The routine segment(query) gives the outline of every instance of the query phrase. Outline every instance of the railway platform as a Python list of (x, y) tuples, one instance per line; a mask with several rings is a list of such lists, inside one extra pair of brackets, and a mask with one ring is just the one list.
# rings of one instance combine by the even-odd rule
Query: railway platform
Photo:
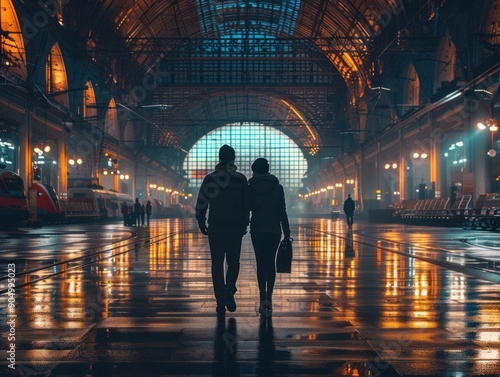
[(72, 224), (44, 227), (40, 229), (13, 228), (0, 231), (0, 301), (2, 357), (0, 363), (0, 376), (55, 376), (64, 377), (111, 376), (129, 377), (146, 376), (406, 376), (500, 376), (500, 241), (496, 232), (420, 226), (355, 222), (353, 232), (348, 232), (342, 219), (291, 219), (294, 254), (292, 273), (277, 275), (272, 319), (258, 316), (258, 294), (255, 263), (250, 235), (244, 237), (236, 300), (238, 307), (223, 320), (217, 320), (211, 281), (208, 240), (198, 230), (194, 219), (153, 219), (149, 227), (125, 227), (122, 222), (102, 224)]

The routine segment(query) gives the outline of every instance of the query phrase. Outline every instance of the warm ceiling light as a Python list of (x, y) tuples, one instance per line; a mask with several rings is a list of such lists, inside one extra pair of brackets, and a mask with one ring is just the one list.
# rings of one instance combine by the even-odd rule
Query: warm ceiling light
[(479, 122), (477, 123), (477, 127), (479, 130), (483, 130), (487, 128), (491, 131), (494, 132), (498, 130), (498, 123), (496, 119), (494, 118), (488, 118), (485, 123), (481, 122)]

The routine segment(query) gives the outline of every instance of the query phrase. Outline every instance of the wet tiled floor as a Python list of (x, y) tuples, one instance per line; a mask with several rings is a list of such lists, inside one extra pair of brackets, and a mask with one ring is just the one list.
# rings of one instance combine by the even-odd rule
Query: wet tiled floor
[[(500, 246), (497, 233), (449, 228), (418, 227), (358, 222), (352, 234), (346, 233), (344, 221), (325, 219), (292, 219), (294, 257), (292, 274), (278, 274), (273, 302), (274, 310), (272, 320), (259, 317), (255, 262), (249, 235), (244, 237), (235, 313), (228, 313), (223, 321), (217, 321), (211, 281), (208, 240), (198, 232), (193, 219), (154, 220), (149, 228), (123, 227), (120, 223), (53, 226), (36, 229), (9, 229), (0, 233), (1, 342), (3, 350), (9, 351), (11, 330), (7, 320), (15, 318), (15, 365), (4, 356), (0, 361), (0, 375), (53, 376), (354, 376), (500, 376)], [(8, 265), (15, 264), (15, 309), (8, 311)]]

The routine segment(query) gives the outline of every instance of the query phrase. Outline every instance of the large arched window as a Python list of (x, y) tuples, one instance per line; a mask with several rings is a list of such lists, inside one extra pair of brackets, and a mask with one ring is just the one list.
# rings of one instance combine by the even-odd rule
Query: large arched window
[(21, 29), (17, 15), (13, 6), (11, 0), (2, 0), (0, 10), (0, 24), (2, 32), (0, 36), (0, 64), (9, 72), (22, 79), (26, 79), (27, 75), (26, 60), (26, 54)]
[(53, 95), (53, 98), (58, 102), (62, 104), (66, 107), (69, 107), (69, 100), (67, 75), (63, 58), (62, 53), (57, 43), (55, 43), (51, 49), (48, 56), (46, 66), (46, 85), (47, 93)]
[(218, 162), (218, 150), (222, 145), (227, 144), (233, 147), (236, 152), (236, 163), (239, 171), (249, 178), (251, 177), (251, 164), (257, 157), (263, 157), (269, 160), (271, 173), (277, 176), (284, 187), (289, 190), (296, 189), (302, 186), (302, 178), (307, 169), (307, 162), (301, 150), (294, 141), (281, 132), (271, 127), (255, 123), (239, 123), (218, 128), (204, 136), (195, 144), (186, 157), (183, 167), (190, 182), (190, 186), (199, 187), (206, 174), (210, 173)]
[(417, 107), (421, 104), (420, 91), (420, 80), (417, 72), (412, 63), (408, 68), (406, 84), (404, 90), (404, 95), (402, 109), (402, 115), (408, 111)]
[(451, 38), (448, 32), (447, 32), (441, 41), (439, 52), (437, 56), (436, 66), (435, 89), (440, 88), (444, 83), (453, 81), (456, 77), (456, 47)]
[(94, 126), (97, 126), (97, 117), (96, 98), (92, 83), (88, 80), (86, 84), (87, 89), (84, 92), (84, 99), (83, 116), (85, 120)]
[(109, 135), (119, 140), (120, 136), (118, 124), (118, 119), (115, 100), (112, 98), (109, 103), (107, 113), (106, 111), (105, 124), (105, 132)]

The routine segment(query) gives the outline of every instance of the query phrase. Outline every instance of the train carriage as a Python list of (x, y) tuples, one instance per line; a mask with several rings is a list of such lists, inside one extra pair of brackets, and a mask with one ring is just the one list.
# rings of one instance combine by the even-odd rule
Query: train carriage
[(124, 200), (128, 203), (133, 203), (132, 197), (130, 195), (117, 193), (116, 192), (90, 188), (70, 188), (68, 191), (68, 202), (76, 202), (85, 203), (91, 212), (99, 214), (100, 219), (119, 219), (122, 217), (121, 210), (121, 204)]
[(6, 165), (0, 163), (0, 223), (13, 223), (27, 220), (29, 217), (28, 203), (24, 186), (24, 182), (20, 176), (11, 170), (8, 170)]
[(58, 199), (55, 191), (53, 187), (47, 184), (39, 182), (32, 182), (32, 189), (37, 190), (37, 217), (43, 222), (57, 222), (62, 221), (62, 215), (60, 203)]

